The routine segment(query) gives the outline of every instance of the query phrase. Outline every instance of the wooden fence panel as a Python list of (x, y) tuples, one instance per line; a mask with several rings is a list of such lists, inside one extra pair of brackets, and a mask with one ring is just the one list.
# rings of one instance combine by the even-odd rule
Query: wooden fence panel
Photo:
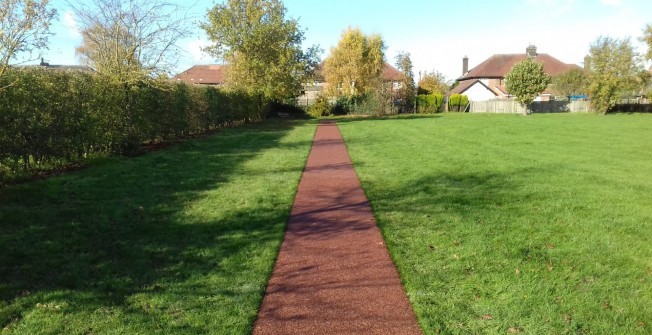
[[(513, 114), (524, 114), (526, 109), (515, 100), (490, 100), (488, 101), (471, 101), (470, 112), (475, 113), (490, 113)], [(590, 103), (587, 101), (544, 101), (540, 102), (533, 102), (531, 106), (531, 113), (553, 113), (576, 112), (590, 112)]]

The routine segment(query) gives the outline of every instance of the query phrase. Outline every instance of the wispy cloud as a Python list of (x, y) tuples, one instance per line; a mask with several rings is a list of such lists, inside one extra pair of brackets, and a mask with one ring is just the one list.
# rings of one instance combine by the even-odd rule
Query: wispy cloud
[(77, 23), (75, 17), (73, 13), (68, 11), (65, 11), (63, 16), (64, 24), (71, 36), (76, 37), (82, 36), (78, 28)]

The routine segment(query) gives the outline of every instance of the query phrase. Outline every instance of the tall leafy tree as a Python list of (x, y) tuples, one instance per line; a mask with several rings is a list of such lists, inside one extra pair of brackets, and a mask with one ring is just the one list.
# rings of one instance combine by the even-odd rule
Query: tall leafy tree
[(628, 38), (622, 39), (615, 39), (608, 37), (599, 37), (590, 47), (589, 53), (590, 63), (589, 61), (588, 85), (587, 89), (593, 110), (598, 113), (605, 114), (619, 102), (625, 94), (630, 94), (635, 91), (641, 89), (644, 84), (641, 74), (644, 71), (638, 61), (638, 55), (634, 50)]
[(77, 53), (83, 62), (101, 73), (120, 81), (126, 82), (147, 76), (168, 74), (182, 52), (177, 45), (178, 41), (189, 35), (188, 17), (180, 6), (159, 0), (100, 0), (84, 1), (80, 0), (72, 8), (81, 31), (83, 42), (77, 49)]
[(529, 113), (529, 106), (539, 94), (543, 92), (551, 82), (551, 77), (544, 72), (543, 67), (543, 63), (534, 60), (528, 57), (514, 65), (510, 71), (505, 77), (506, 88), (512, 96), (513, 95), (518, 102), (525, 106), (526, 114)]
[(21, 61), (24, 62), (36, 59), (41, 56), (34, 52), (44, 49), (47, 49), (48, 37), (52, 35), (49, 29), (53, 18), (57, 15), (57, 11), (49, 6), (49, 0), (2, 0), (0, 7), (0, 77), (4, 74), (8, 68), (9, 64), (12, 60), (16, 60), (22, 57)]
[(432, 72), (427, 72), (423, 73), (419, 80), (418, 87), (419, 94), (439, 94), (443, 95), (447, 94), (450, 90), (450, 83), (442, 73), (433, 70)]
[(573, 95), (581, 94), (586, 92), (586, 78), (585, 71), (581, 69), (572, 69), (564, 73), (558, 75), (552, 78), (552, 85), (553, 91), (557, 94), (565, 97), (569, 97)]
[(331, 48), (331, 53), (324, 63), (323, 74), (327, 84), (327, 93), (332, 96), (342, 96), (355, 97), (376, 90), (382, 82), (382, 73), (385, 62), (385, 44), (380, 35), (365, 35), (359, 28), (349, 28), (343, 32), (336, 47)]
[(643, 31), (644, 35), (640, 40), (647, 44), (648, 48), (646, 53), (645, 55), (646, 59), (651, 60), (652, 60), (652, 24), (648, 24)]
[(207, 12), (207, 20), (200, 25), (213, 44), (203, 50), (211, 55), (226, 62), (228, 66), (226, 83), (229, 87), (258, 95), (261, 99), (280, 101), (296, 98), (300, 94), (301, 84), (316, 68), (320, 51), (319, 46), (314, 46), (305, 51), (300, 47), (305, 38), (297, 20), (286, 17), (287, 11), (280, 0), (229, 0), (222, 4), (217, 4)]
[(401, 83), (401, 87), (399, 91), (399, 96), (402, 102), (404, 110), (408, 110), (414, 107), (413, 102), (415, 98), (416, 93), (416, 89), (413, 70), (413, 64), (411, 60), (410, 53), (406, 52), (400, 52), (396, 57), (396, 65), (403, 75), (403, 79)]

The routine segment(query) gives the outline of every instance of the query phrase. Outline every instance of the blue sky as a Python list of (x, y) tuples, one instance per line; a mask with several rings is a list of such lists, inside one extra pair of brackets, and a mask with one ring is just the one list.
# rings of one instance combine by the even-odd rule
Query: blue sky
[[(652, 0), (496, 0), (492, 1), (470, 0), (465, 1), (445, 0), (284, 0), (289, 16), (298, 19), (302, 28), (306, 29), (306, 45), (318, 44), (325, 50), (324, 57), (337, 42), (343, 30), (350, 26), (359, 27), (364, 33), (381, 33), (388, 48), (386, 54), (388, 62), (393, 64), (395, 55), (401, 50), (411, 53), (417, 77), (419, 71), (440, 71), (450, 80), (461, 76), (461, 58), (468, 55), (471, 68), (495, 53), (524, 53), (528, 44), (535, 44), (540, 53), (547, 53), (565, 62), (581, 65), (591, 43), (600, 35), (618, 38), (631, 37), (632, 43), (643, 53), (647, 48), (638, 41), (646, 24), (652, 24)], [(73, 50), (80, 42), (79, 34), (75, 31), (74, 20), (64, 0), (52, 0), (53, 6), (59, 10), (59, 17), (53, 28), (56, 34), (50, 41), (50, 49), (43, 52), (45, 58), (54, 64), (78, 64)], [(186, 55), (179, 60), (176, 71), (181, 71), (193, 65), (215, 63), (214, 59), (201, 53), (200, 46), (207, 44), (203, 31), (197, 28), (191, 37), (180, 44)], [(203, 20), (206, 12), (215, 2), (211, 0), (197, 0), (190, 10), (197, 20)], [(187, 7), (189, 1), (170, 0)]]

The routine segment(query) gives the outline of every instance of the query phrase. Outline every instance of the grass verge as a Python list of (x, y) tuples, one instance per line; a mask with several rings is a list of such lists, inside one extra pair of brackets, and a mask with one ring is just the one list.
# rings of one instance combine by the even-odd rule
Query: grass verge
[(651, 334), (652, 330), (652, 180), (652, 115), (533, 115), (529, 116), (448, 114), (439, 116), (361, 120), (341, 119), (339, 124), (356, 168), (425, 334)]
[(88, 169), (4, 189), (0, 196), (0, 331), (6, 334), (248, 334), (254, 319), (281, 242), (297, 186), (312, 140), (315, 124), (302, 121), (269, 123), (225, 130), (208, 138), (186, 142), (168, 149), (132, 159), (116, 159)]

